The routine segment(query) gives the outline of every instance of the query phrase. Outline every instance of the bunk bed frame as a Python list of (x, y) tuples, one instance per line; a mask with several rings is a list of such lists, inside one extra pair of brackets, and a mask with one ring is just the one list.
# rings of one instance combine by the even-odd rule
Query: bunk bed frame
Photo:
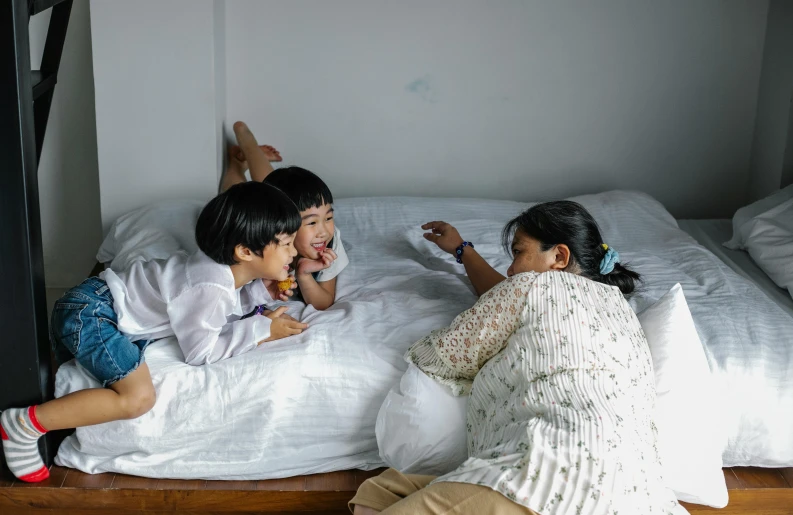
[[(0, 330), (4, 341), (0, 346), (0, 410), (12, 406), (38, 404), (51, 396), (52, 380), (39, 203), (37, 172), (73, 0), (3, 0), (0, 4), (0, 122), (0, 155), (3, 161), (2, 170), (3, 185), (0, 189), (0, 222), (3, 230), (0, 251)], [(29, 17), (52, 7), (50, 23), (40, 70), (31, 71), (28, 25)], [(58, 434), (41, 439), (42, 454), (50, 463), (57, 448), (55, 439)]]
[[(0, 409), (41, 403), (53, 397), (53, 372), (49, 342), (37, 176), (37, 171), (73, 0), (2, 0), (0, 4), (0, 140), (3, 186), (0, 190), (0, 222), (3, 236), (0, 245), (0, 339)], [(34, 513), (67, 515), (86, 514), (148, 514), (186, 512), (195, 514), (224, 513), (290, 513), (349, 514), (346, 504), (362, 481), (381, 471), (345, 471), (264, 481), (217, 481), (150, 479), (119, 474), (85, 474), (76, 470), (51, 466), (51, 477), (42, 483), (26, 484), (14, 479), (0, 456), (0, 513), (7, 515)], [(730, 493), (730, 506), (718, 512), (724, 515), (751, 513), (770, 515), (793, 514), (793, 469), (732, 468), (723, 470)], [(52, 13), (40, 71), (31, 70), (28, 25), (30, 16), (51, 8)], [(43, 458), (51, 465), (63, 434), (50, 435), (40, 440)], [(689, 511), (694, 514), (718, 511), (688, 504)], [(102, 269), (96, 266), (91, 275)]]

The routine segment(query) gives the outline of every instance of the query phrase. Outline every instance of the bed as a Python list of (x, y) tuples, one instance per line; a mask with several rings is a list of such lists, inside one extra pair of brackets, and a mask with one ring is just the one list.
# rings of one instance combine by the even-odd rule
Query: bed
[[(516, 202), (465, 199), (381, 198), (340, 200), (336, 204), (337, 220), (352, 264), (339, 279), (337, 304), (321, 313), (298, 303), (289, 303), (290, 313), (310, 323), (307, 333), (210, 366), (191, 367), (181, 362), (181, 353), (173, 338), (151, 344), (146, 355), (159, 397), (154, 410), (140, 418), (79, 429), (61, 444), (55, 463), (90, 473), (108, 472), (150, 477), (193, 479), (267, 479), (350, 469), (373, 469), (381, 466), (373, 427), (381, 401), (406, 368), (402, 356), (407, 347), (430, 330), (448, 324), (456, 315), (476, 301), (462, 268), (423, 239), (419, 224), (439, 217), (454, 224), (498, 270), (505, 271), (510, 261), (500, 248), (499, 235), (504, 223), (527, 206)], [(793, 316), (752, 282), (735, 271), (678, 227), (678, 223), (657, 201), (642, 193), (618, 191), (576, 198), (595, 215), (607, 239), (646, 280), (631, 302), (637, 312), (653, 303), (678, 282), (682, 284), (722, 395), (717, 399), (729, 439), (724, 452), (724, 466), (784, 467), (793, 463)], [(158, 219), (162, 234), (138, 234), (138, 252), (123, 248), (125, 241), (117, 241), (115, 251), (127, 259), (158, 257), (157, 253), (192, 245), (183, 228), (200, 204), (186, 202), (155, 206), (138, 217)], [(57, 374), (56, 396), (97, 384), (74, 361), (61, 367)]]
[(715, 219), (713, 220), (678, 220), (678, 226), (685, 232), (693, 237), (699, 243), (715, 255), (735, 272), (754, 284), (771, 300), (793, 317), (793, 298), (788, 291), (776, 285), (762, 269), (755, 263), (747, 252), (738, 250), (732, 250), (725, 247), (723, 243), (729, 241), (732, 236), (732, 221), (728, 219)]

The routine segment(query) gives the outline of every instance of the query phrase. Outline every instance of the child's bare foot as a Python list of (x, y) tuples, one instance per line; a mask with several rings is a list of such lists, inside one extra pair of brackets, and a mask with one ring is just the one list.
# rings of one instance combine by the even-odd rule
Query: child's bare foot
[(239, 146), (240, 151), (243, 155), (250, 169), (251, 179), (261, 183), (273, 170), (270, 161), (277, 160), (281, 161), (280, 154), (274, 148), (266, 146), (260, 147), (255, 137), (248, 127), (244, 122), (238, 121), (232, 126)]
[[(283, 160), (278, 150), (269, 145), (259, 145), (259, 147), (263, 152), (268, 161), (273, 162), (280, 162)], [(233, 145), (229, 147), (229, 155), (230, 159), (235, 159), (243, 163), (246, 162), (244, 153), (239, 145)], [(247, 170), (247, 163), (245, 166)]]

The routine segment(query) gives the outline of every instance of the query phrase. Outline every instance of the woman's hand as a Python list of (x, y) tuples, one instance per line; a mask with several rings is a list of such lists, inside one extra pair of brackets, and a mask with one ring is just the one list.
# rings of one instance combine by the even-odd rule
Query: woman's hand
[(434, 221), (422, 225), (421, 229), (432, 232), (424, 233), (424, 238), (436, 244), (442, 250), (450, 254), (455, 255), (455, 251), (464, 241), (455, 227), (445, 222), (439, 221)]

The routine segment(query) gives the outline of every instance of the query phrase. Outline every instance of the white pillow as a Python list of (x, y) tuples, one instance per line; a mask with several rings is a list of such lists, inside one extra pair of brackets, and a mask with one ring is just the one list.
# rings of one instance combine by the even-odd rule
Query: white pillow
[(655, 304), (644, 311), (638, 316), (649, 344), (655, 370), (657, 390), (655, 417), (665, 485), (674, 491), (679, 500), (719, 508), (727, 506), (728, 494), (722, 468), (722, 454), (726, 445), (726, 436), (719, 416), (722, 408), (718, 401), (720, 397), (681, 287), (678, 283)]
[[(665, 484), (683, 501), (723, 508), (729, 500), (720, 459), (727, 440), (718, 417), (719, 409), (715, 388), (704, 351), (679, 283), (656, 303), (639, 316), (650, 346), (659, 387), (655, 415)], [(453, 470), (467, 458), (466, 410), (468, 397), (453, 397), (448, 389), (438, 384), (411, 364), (401, 382), (390, 391), (378, 414), (376, 430), (381, 459), (390, 466), (407, 473), (442, 474)]]
[(725, 247), (735, 250), (745, 250), (746, 246), (745, 237), (740, 230), (747, 222), (760, 215), (793, 198), (793, 185), (791, 185), (768, 197), (753, 203), (738, 210), (734, 216), (732, 221), (733, 229), (733, 235), (732, 239), (724, 244)]
[(165, 259), (179, 251), (194, 252), (197, 248), (194, 235), (197, 218), (206, 202), (197, 200), (173, 200), (142, 207), (120, 217), (113, 223), (98, 252), (97, 259), (100, 263), (110, 263), (110, 267), (116, 270), (126, 269), (130, 264), (138, 260)]
[(466, 413), (468, 396), (454, 397), (450, 390), (432, 379), (411, 363), (400, 382), (391, 389), (380, 409), (376, 423), (376, 435), (381, 458), (390, 466), (406, 473), (441, 475), (455, 469), (467, 459)]
[(787, 289), (793, 297), (793, 197), (771, 209), (753, 218), (742, 226), (740, 231), (746, 249), (755, 262), (779, 287)]

